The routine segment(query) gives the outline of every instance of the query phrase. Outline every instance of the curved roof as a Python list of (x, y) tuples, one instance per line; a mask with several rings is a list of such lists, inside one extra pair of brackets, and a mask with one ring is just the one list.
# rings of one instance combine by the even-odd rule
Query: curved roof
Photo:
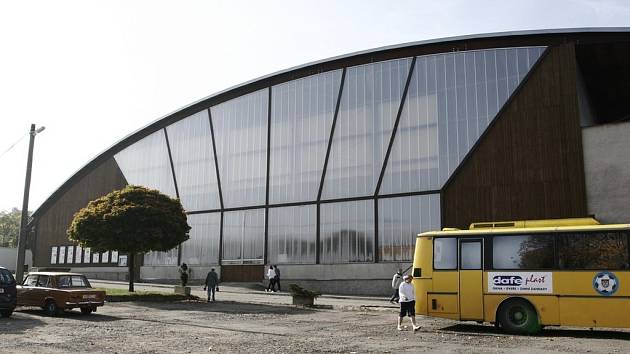
[(602, 28), (578, 28), (514, 31), (459, 36), (426, 40), (381, 47), (337, 56), (300, 65), (263, 76), (212, 94), (166, 115), (131, 133), (99, 154), (76, 172), (48, 197), (33, 214), (33, 219), (40, 214), (75, 182), (109, 158), (130, 145), (152, 133), (202, 110), (245, 94), (267, 87), (319, 73), (346, 67), (397, 58), (465, 50), (483, 49), (487, 48), (559, 44), (569, 42), (591, 43), (614, 39), (630, 40), (630, 27), (604, 27)]

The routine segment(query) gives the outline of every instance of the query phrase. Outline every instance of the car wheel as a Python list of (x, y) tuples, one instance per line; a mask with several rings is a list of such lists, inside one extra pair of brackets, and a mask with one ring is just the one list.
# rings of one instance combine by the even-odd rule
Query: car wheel
[(0, 310), (0, 315), (3, 317), (10, 317), (12, 315), (13, 311), (14, 310), (2, 310), (1, 312)]
[(51, 316), (55, 316), (61, 312), (61, 311), (53, 300), (48, 300), (50, 301), (47, 301), (44, 307), (44, 311), (46, 315)]
[(87, 315), (91, 314), (93, 311), (93, 309), (91, 308), (82, 308), (80, 309), (82, 314)]
[(530, 303), (522, 299), (513, 299), (505, 302), (501, 307), (498, 314), (498, 321), (503, 329), (508, 333), (519, 334), (527, 334), (529, 335), (538, 333), (542, 329), (536, 312)]

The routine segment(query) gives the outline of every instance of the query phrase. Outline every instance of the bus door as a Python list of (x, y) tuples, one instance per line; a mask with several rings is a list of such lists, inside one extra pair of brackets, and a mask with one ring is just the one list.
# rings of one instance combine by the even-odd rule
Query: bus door
[(483, 253), (483, 239), (464, 239), (460, 239), (459, 286), (460, 320), (483, 320)]

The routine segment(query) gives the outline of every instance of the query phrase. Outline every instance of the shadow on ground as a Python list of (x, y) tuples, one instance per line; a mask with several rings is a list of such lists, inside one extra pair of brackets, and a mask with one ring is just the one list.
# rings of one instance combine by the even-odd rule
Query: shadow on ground
[(7, 318), (2, 316), (0, 319), (0, 334), (17, 334), (22, 333), (30, 329), (44, 325), (44, 322), (36, 317), (25, 315), (18, 312), (14, 312), (12, 316)]
[[(547, 327), (535, 336), (544, 337), (557, 337), (580, 338), (605, 339), (611, 339), (626, 340), (630, 341), (630, 332), (621, 330), (599, 329), (569, 329), (561, 328)], [(490, 325), (474, 324), (458, 324), (442, 328), (441, 330), (445, 331), (470, 334), (491, 335), (506, 335), (506, 333), (500, 329)]]
[(256, 304), (248, 303), (243, 303), (231, 301), (217, 301), (208, 303), (204, 301), (183, 301), (179, 302), (133, 302), (134, 305), (145, 307), (157, 310), (168, 311), (190, 311), (211, 313), (234, 314), (268, 314), (297, 315), (308, 314), (317, 311), (317, 308), (309, 308), (295, 307), (287, 305)]
[[(69, 311), (65, 311), (61, 314), (54, 317), (59, 318), (89, 322), (106, 322), (117, 321), (123, 319), (118, 317), (108, 315), (100, 314), (98, 312), (87, 315), (82, 314), (79, 310), (73, 310)], [(37, 309), (21, 308), (18, 313), (27, 314), (33, 316), (30, 318), (41, 317), (49, 317), (41, 309)]]

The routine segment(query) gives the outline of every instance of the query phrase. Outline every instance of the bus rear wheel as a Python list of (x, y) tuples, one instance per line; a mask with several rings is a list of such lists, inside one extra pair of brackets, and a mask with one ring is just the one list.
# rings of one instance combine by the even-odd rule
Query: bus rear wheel
[(530, 303), (522, 299), (512, 299), (505, 302), (500, 308), (497, 319), (501, 326), (506, 332), (514, 334), (524, 334), (529, 335), (538, 333), (542, 329), (536, 312)]

